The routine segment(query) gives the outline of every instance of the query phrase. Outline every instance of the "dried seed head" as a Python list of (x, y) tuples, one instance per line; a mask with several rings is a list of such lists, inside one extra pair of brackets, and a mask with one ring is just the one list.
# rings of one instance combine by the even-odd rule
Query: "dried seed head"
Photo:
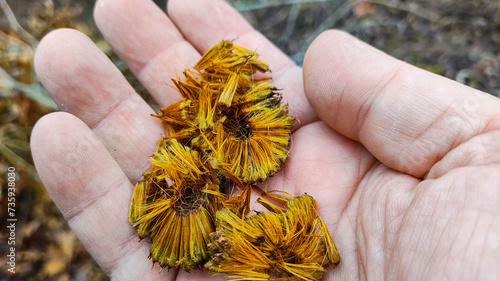
[(153, 157), (152, 171), (146, 174), (144, 181), (139, 182), (136, 186), (131, 204), (130, 219), (133, 225), (137, 227), (140, 237), (151, 236), (151, 258), (162, 266), (171, 268), (179, 266), (186, 270), (198, 268), (204, 264), (209, 257), (209, 251), (207, 247), (208, 240), (207, 233), (215, 231), (214, 217), (221, 204), (221, 199), (223, 195), (219, 193), (217, 185), (213, 183), (207, 184), (213, 180), (208, 174), (208, 169), (204, 167), (198, 153), (187, 148), (174, 139), (167, 142), (162, 143)]
[[(316, 213), (316, 203), (313, 198), (307, 195), (288, 200), (285, 210), (266, 202), (272, 213), (261, 212), (246, 219), (239, 217), (227, 209), (221, 209), (217, 214), (217, 229), (221, 230), (224, 234), (218, 239), (233, 244), (230, 248), (217, 247), (212, 259), (205, 266), (211, 273), (228, 275), (246, 280), (254, 279), (263, 280), (319, 280), (326, 271), (325, 266), (328, 264), (337, 265), (340, 260), (336, 247), (326, 227), (320, 217)], [(218, 254), (225, 254), (224, 259), (219, 258)]]

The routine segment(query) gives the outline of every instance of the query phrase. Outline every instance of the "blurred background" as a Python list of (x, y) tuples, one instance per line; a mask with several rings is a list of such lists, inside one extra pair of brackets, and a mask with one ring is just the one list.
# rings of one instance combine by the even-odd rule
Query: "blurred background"
[[(29, 140), (32, 127), (40, 117), (57, 109), (37, 79), (33, 69), (33, 57), (37, 44), (44, 35), (56, 28), (67, 27), (78, 29), (88, 35), (113, 61), (134, 87), (150, 104), (155, 105), (148, 93), (106, 43), (95, 26), (92, 18), (93, 0), (0, 0), (0, 185), (0, 263), (1, 267), (0, 280), (108, 280), (76, 238), (41, 184), (32, 163)], [(300, 65), (308, 46), (322, 31), (333, 28), (342, 29), (395, 57), (417, 66), (496, 96), (500, 96), (500, 0), (370, 0), (226, 0), (234, 7), (253, 25)], [(6, 267), (8, 246), (7, 215), (7, 167), (15, 167), (18, 177), (16, 183), (16, 215), (17, 220), (16, 238), (17, 259), (15, 275), (7, 275)], [(167, 0), (156, 0), (157, 5), (165, 10)]]

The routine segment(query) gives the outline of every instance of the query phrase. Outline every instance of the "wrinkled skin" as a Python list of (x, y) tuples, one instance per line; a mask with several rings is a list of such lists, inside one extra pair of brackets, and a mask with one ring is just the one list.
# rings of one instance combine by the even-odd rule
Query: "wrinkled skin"
[[(318, 210), (332, 233), (343, 260), (337, 268), (328, 270), (324, 280), (494, 280), (500, 277), (500, 101), (496, 98), (401, 62), (340, 31), (326, 31), (309, 46), (302, 70), (246, 22), (241, 16), (221, 0), (170, 0), (168, 6), (169, 18), (149, 0), (100, 0), (96, 2), (95, 19), (106, 39), (142, 82), (162, 107), (178, 100), (180, 96), (171, 86), (170, 79), (194, 65), (204, 51), (221, 39), (236, 39), (235, 43), (258, 52), (261, 59), (269, 63), (276, 86), (283, 89), (284, 100), (290, 105), (290, 114), (301, 120), (294, 128), (290, 156), (280, 172), (265, 183), (265, 187), (284, 189), (298, 196), (306, 192), (318, 201)], [(148, 241), (138, 242), (136, 231), (128, 221), (128, 209), (133, 186), (149, 168), (149, 160), (163, 132), (161, 122), (149, 115), (154, 112), (132, 89), (120, 72), (86, 36), (74, 30), (57, 30), (46, 36), (37, 49), (35, 64), (40, 79), (62, 111), (47, 115), (37, 123), (32, 136), (33, 156), (42, 181), (79, 239), (106, 273), (114, 280), (221, 280), (203, 271), (182, 272), (175, 269), (159, 273), (159, 265), (151, 266)]]

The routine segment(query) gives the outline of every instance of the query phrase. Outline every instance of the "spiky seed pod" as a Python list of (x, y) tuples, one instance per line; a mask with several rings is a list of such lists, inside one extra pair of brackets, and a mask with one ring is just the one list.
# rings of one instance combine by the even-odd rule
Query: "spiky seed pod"
[(137, 183), (130, 209), (130, 221), (137, 228), (140, 238), (151, 237), (151, 258), (162, 266), (170, 268), (178, 266), (188, 271), (194, 268), (198, 269), (206, 262), (209, 256), (207, 245), (209, 234), (215, 230), (214, 218), (224, 196), (219, 190), (218, 182), (204, 165), (196, 151), (192, 151), (175, 140), (171, 140), (162, 144), (152, 159), (152, 171), (146, 174), (144, 181)]
[[(245, 102), (238, 105), (233, 105), (233, 111), (228, 113), (228, 117), (224, 123), (224, 140), (222, 144), (217, 144), (223, 147), (224, 157), (221, 161), (229, 163), (231, 172), (238, 176), (244, 182), (254, 182), (258, 180), (262, 181), (276, 173), (288, 155), (287, 149), (290, 139), (290, 134), (292, 125), (295, 119), (288, 115), (288, 106), (280, 104), (280, 98), (276, 98), (274, 91), (268, 89), (264, 96), (268, 97), (267, 99), (250, 102)], [(245, 94), (240, 98), (245, 100)]]
[(328, 264), (337, 265), (340, 260), (336, 247), (323, 221), (316, 213), (316, 203), (311, 196), (305, 195), (288, 201), (284, 210), (264, 200), (259, 201), (272, 212), (268, 213), (262, 212), (244, 219), (227, 209), (221, 209), (217, 214), (217, 231), (210, 235), (211, 242), (208, 247), (212, 254), (212, 258), (205, 266), (212, 273), (225, 275), (237, 280), (273, 280), (277, 281), (294, 280), (319, 280), (326, 271), (324, 266)]

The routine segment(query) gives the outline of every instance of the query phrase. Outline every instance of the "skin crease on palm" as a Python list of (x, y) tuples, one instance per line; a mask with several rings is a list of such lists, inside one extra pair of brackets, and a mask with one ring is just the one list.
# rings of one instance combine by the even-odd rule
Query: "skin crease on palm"
[[(293, 116), (300, 120), (294, 127), (290, 155), (280, 172), (263, 185), (269, 189), (277, 188), (298, 195), (306, 192), (317, 200), (319, 213), (329, 228), (342, 257), (340, 265), (335, 269), (329, 268), (323, 280), (499, 280), (500, 274), (500, 100), (491, 96), (401, 62), (340, 31), (326, 31), (314, 41), (307, 52), (302, 70), (251, 26), (236, 12), (222, 0), (170, 0), (168, 4), (169, 19), (151, 0), (98, 0), (95, 7), (95, 19), (99, 28), (118, 55), (124, 60), (162, 107), (176, 101), (181, 97), (171, 86), (170, 79), (181, 75), (183, 69), (192, 67), (203, 52), (218, 41), (235, 39), (236, 44), (258, 52), (261, 59), (270, 65), (274, 84), (280, 88)], [(149, 159), (163, 131), (161, 123), (149, 115), (154, 112), (135, 92), (112, 62), (84, 35), (73, 30), (57, 30), (46, 36), (39, 45), (35, 60), (36, 73), (61, 110), (43, 117), (34, 128), (31, 141), (34, 161), (44, 185), (82, 243), (105, 272), (114, 280), (224, 280), (202, 271), (162, 270), (148, 259), (149, 245), (146, 240), (139, 243), (136, 231), (128, 221), (128, 208), (134, 185), (149, 168)]]

